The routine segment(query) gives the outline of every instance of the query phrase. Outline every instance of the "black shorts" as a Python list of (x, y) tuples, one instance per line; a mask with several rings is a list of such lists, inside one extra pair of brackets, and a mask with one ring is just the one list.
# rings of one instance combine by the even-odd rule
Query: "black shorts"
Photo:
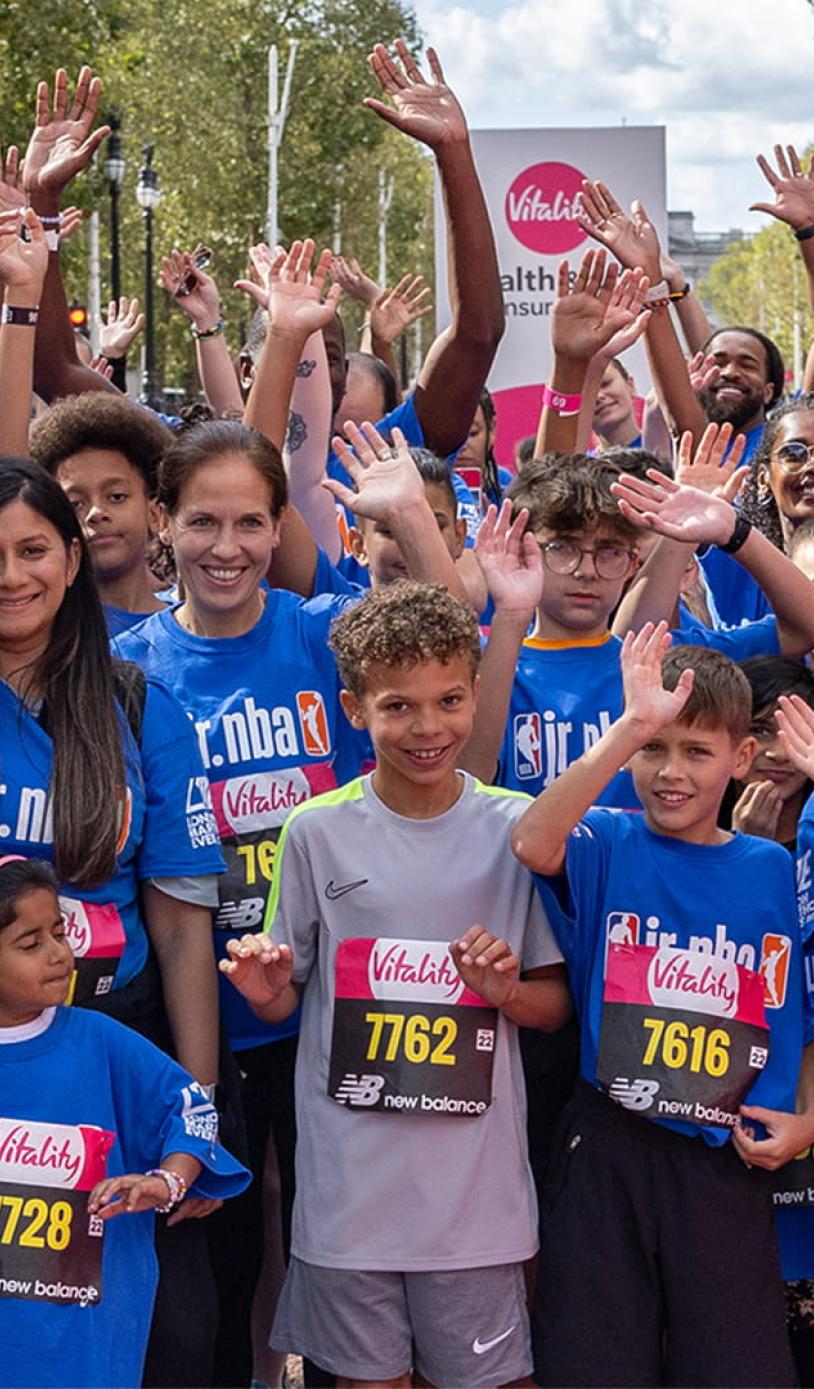
[(562, 1117), (543, 1196), (540, 1268), (533, 1317), (536, 1373), (540, 1383), (552, 1386), (792, 1386), (796, 1383), (785, 1326), (783, 1294), (767, 1173), (746, 1167), (730, 1144), (718, 1149), (627, 1112), (582, 1080)]

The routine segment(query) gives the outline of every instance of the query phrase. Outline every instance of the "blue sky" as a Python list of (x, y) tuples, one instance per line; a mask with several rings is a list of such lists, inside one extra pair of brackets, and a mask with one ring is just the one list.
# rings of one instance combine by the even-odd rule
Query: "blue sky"
[(759, 229), (766, 219), (748, 211), (749, 202), (765, 200), (768, 190), (753, 159), (758, 150), (770, 154), (774, 142), (814, 145), (814, 11), (805, 0), (574, 0), (567, 4), (560, 0), (471, 0), (466, 5), (435, 0), (415, 0), (416, 16), (427, 38), (439, 51), (448, 79), (462, 100), (473, 128), (512, 127), (664, 124), (667, 128), (668, 207), (694, 210), (699, 230)]

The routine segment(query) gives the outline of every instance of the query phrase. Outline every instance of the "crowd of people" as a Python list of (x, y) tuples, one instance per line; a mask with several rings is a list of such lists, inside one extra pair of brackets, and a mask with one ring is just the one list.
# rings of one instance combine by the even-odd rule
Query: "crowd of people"
[[(430, 307), (428, 289), (409, 271), (391, 289), (304, 237), (285, 247), (252, 246), (243, 288), (254, 308), (245, 343), (229, 345), (207, 248), (168, 251), (160, 281), (194, 336), (202, 397), (176, 417), (160, 416), (118, 389), (116, 366), (144, 326), (136, 300), (111, 304), (95, 360), (69, 324), (58, 245), (77, 223), (66, 194), (109, 132), (96, 124), (101, 82), (90, 70), (40, 83), (25, 161), (7, 150), (0, 190), (0, 1384), (10, 1386), (280, 1386), (299, 1355), (305, 1385), (814, 1385), (814, 673), (814, 352), (801, 393), (789, 397), (778, 347), (749, 325), (714, 329), (638, 202), (628, 215), (603, 183), (585, 181), (578, 218), (596, 246), (560, 269), (538, 433), (499, 468), (488, 376), (504, 327), (494, 241), (462, 111), (431, 48), (425, 72), (400, 40), (368, 59), (381, 92), (368, 109), (433, 152), (447, 224), (452, 324), (431, 344), (415, 381), (402, 380), (394, 343)], [(758, 162), (774, 198), (762, 206), (795, 234), (814, 298), (814, 176), (782, 146)], [(366, 304), (360, 351), (346, 352), (341, 294)], [(642, 339), (653, 384), (643, 402), (622, 357)]]

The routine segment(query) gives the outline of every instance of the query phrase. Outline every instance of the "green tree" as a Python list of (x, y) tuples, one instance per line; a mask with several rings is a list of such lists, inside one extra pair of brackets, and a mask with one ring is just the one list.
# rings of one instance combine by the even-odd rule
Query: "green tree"
[[(127, 293), (140, 293), (143, 285), (143, 228), (135, 191), (143, 144), (152, 143), (163, 196), (154, 221), (156, 251), (204, 240), (215, 250), (213, 269), (223, 294), (230, 344), (235, 351), (252, 306), (230, 285), (245, 272), (248, 246), (264, 236), (267, 189), (266, 110), (268, 44), (279, 43), (283, 68), (290, 38), (300, 40), (290, 110), (280, 162), (279, 217), (283, 239), (310, 234), (321, 244), (331, 244), (337, 205), (343, 250), (358, 257), (369, 273), (376, 275), (379, 168), (395, 174), (395, 193), (388, 221), (390, 276), (412, 269), (432, 276), (432, 171), (427, 155), (362, 107), (362, 98), (376, 90), (365, 59), (374, 44), (404, 34), (413, 47), (420, 41), (412, 12), (398, 0), (308, 0), (304, 3), (237, 0), (218, 8), (216, 17), (187, 0), (66, 0), (43, 0), (37, 7), (12, 0), (0, 12), (0, 77), (4, 90), (3, 142), (25, 145), (31, 127), (35, 84), (62, 64), (73, 77), (83, 61), (90, 61), (105, 83), (101, 114), (114, 109), (120, 118), (128, 169), (121, 195), (123, 286)], [(167, 384), (188, 386), (193, 378), (193, 351), (185, 322), (160, 293), (156, 298), (158, 345)], [(97, 208), (102, 220), (103, 293), (107, 294), (107, 189), (99, 166), (71, 189), (71, 198), (86, 209)], [(65, 273), (70, 294), (86, 297), (87, 239), (84, 235), (64, 247)], [(359, 315), (354, 305), (344, 309), (352, 331)]]

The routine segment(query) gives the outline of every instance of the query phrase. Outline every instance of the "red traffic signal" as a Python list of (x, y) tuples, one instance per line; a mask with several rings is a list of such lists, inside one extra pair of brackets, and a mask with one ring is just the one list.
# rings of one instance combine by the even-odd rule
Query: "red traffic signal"
[(74, 328), (84, 329), (88, 325), (88, 315), (87, 308), (83, 305), (74, 304), (69, 308), (68, 313), (69, 321)]

